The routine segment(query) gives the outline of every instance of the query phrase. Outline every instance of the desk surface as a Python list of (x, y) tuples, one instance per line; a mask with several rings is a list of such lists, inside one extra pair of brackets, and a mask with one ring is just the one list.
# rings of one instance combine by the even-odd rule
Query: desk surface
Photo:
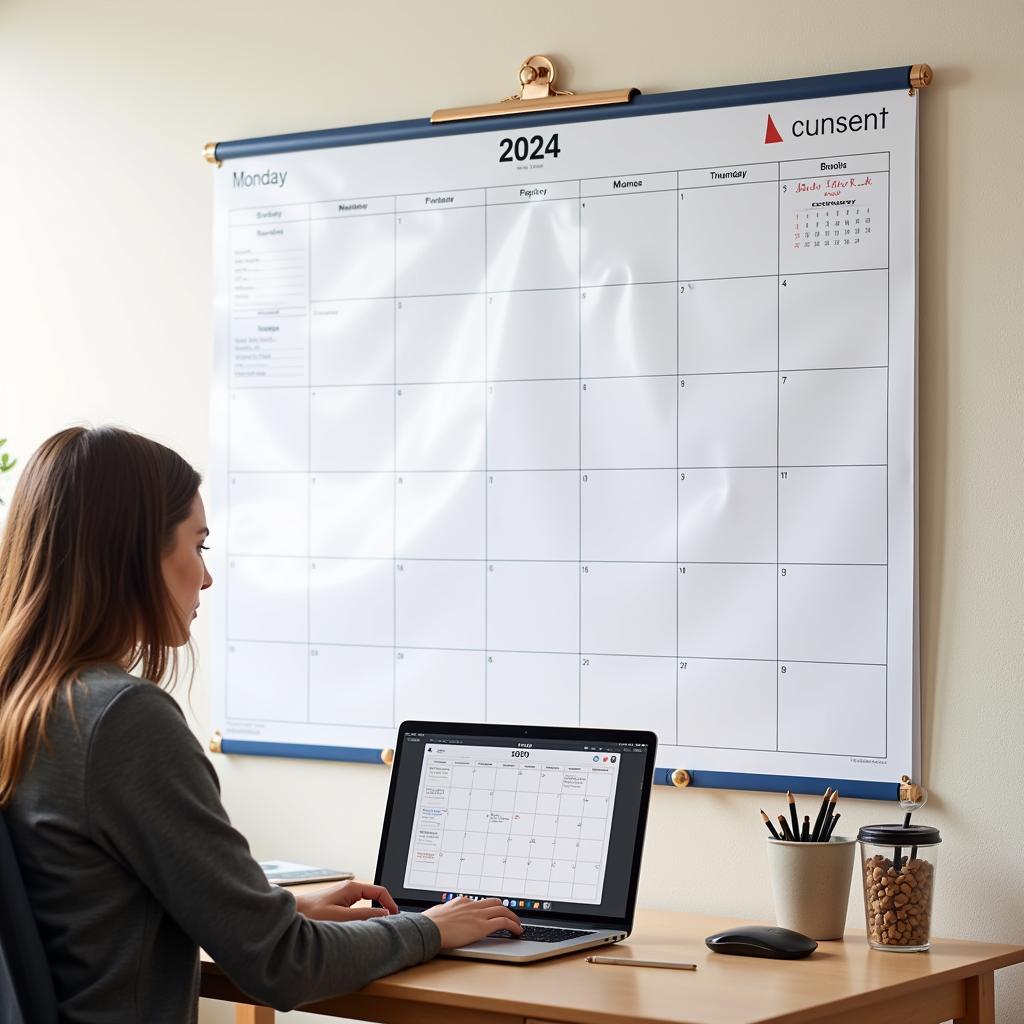
[[(921, 1014), (920, 1020), (988, 1020), (964, 1008), (965, 990), (994, 970), (1024, 961), (1024, 947), (940, 939), (924, 955), (870, 951), (862, 932), (849, 932), (845, 941), (820, 943), (815, 955), (797, 962), (714, 955), (704, 945), (704, 937), (738, 923), (733, 919), (647, 910), (638, 912), (634, 932), (628, 941), (600, 951), (618, 956), (697, 962), (697, 972), (587, 964), (583, 953), (522, 966), (440, 959), (376, 981), (354, 995), (318, 1003), (316, 1011), (371, 1020), (465, 1021), (535, 1020), (608, 1024), (670, 1022), (674, 1024), (790, 1024), (824, 1020), (838, 1024), (883, 1024), (908, 1019), (907, 1010), (934, 1006), (934, 1015)], [(232, 998), (215, 964), (203, 961), (204, 994)]]

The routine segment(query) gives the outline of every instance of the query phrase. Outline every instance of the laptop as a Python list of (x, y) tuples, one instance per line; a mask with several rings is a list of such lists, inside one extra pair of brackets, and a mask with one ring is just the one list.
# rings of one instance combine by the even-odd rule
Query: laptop
[(392, 895), (402, 912), (415, 913), (462, 895), (474, 899), (496, 897), (515, 912), (526, 929), (522, 938), (505, 931), (441, 955), (522, 964), (623, 940), (631, 931), (656, 752), (656, 735), (639, 731), (408, 721), (399, 730), (375, 877)]

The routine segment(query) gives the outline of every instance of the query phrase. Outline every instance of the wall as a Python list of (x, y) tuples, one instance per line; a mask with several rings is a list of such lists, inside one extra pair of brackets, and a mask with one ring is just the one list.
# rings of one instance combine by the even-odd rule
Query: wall
[[(423, 115), (436, 106), (472, 103), (509, 94), (522, 56), (539, 51), (557, 57), (566, 86), (584, 90), (634, 84), (652, 92), (929, 61), (938, 78), (921, 102), (920, 545), (926, 783), (934, 794), (925, 816), (944, 832), (935, 928), (965, 937), (1024, 942), (1024, 898), (1020, 884), (1022, 683), (1022, 398), (1021, 204), (1013, 184), (1024, 158), (1019, 54), (1024, 46), (1024, 12), (1016, 0), (914, 5), (868, 0), (855, 4), (737, 1), (725, 6), (651, 0), (629, 7), (607, 0), (492, 13), (479, 3), (354, 6), (299, 0), (289, 5), (10, 0), (0, 9), (0, 190), (5, 241), (0, 249), (0, 431), (24, 455), (54, 430), (73, 421), (124, 423), (173, 445), (201, 467), (207, 461), (207, 398), (211, 361), (210, 169), (198, 158), (202, 142)], [(371, 872), (388, 774), (381, 768), (219, 757), (225, 802), (257, 853), (347, 864)], [(766, 918), (771, 911), (755, 794), (657, 791), (639, 899), (642, 905)], [(1024, 968), (999, 977), (1000, 1022), (1024, 1020)], [(197, 732), (207, 737), (207, 680), (201, 667), (190, 698)], [(890, 807), (848, 802), (844, 827), (893, 817)], [(204, 1007), (204, 1020), (228, 1020), (223, 1008)]]

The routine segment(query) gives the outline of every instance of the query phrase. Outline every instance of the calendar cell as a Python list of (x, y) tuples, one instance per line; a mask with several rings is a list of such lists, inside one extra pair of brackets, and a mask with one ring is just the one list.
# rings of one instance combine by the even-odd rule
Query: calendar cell
[(309, 554), (316, 557), (371, 558), (394, 558), (394, 476), (390, 473), (373, 473), (318, 473), (308, 478), (310, 535)]
[[(648, 729), (656, 726), (660, 729), (659, 742), (672, 743), (676, 737), (670, 730), (675, 714), (676, 671), (674, 658), (605, 656), (584, 653), (580, 658), (580, 686), (581, 726), (592, 728)], [(588, 793), (595, 796), (608, 795), (595, 788), (588, 788)]]
[(424, 561), (411, 560), (396, 562), (396, 644), (401, 647), (426, 647), (481, 650), (485, 645), (485, 566), (483, 562), (457, 561)]
[(319, 723), (388, 727), (394, 725), (393, 691), (394, 653), (390, 648), (370, 647), (312, 646), (309, 652), (309, 687), (310, 719)]
[(675, 190), (584, 198), (581, 203), (580, 234), (581, 287), (642, 282), (674, 282), (676, 278), (676, 227), (674, 220), (677, 199)]
[[(579, 284), (579, 199), (573, 199), (489, 206), (487, 212), (487, 290), (492, 292), (547, 288), (577, 288)], [(530, 259), (523, 259), (523, 252), (529, 249)]]
[(316, 303), (312, 308), (310, 316), (310, 384), (318, 386), (365, 384), (389, 384), (395, 380), (395, 361), (393, 340), (395, 327), (395, 304), (391, 298)]
[(888, 363), (888, 270), (866, 270), (862, 271), (792, 275), (785, 279), (787, 287), (780, 287), (779, 330), (780, 347), (779, 358), (782, 369), (817, 369), (882, 366)]
[(579, 374), (580, 298), (576, 289), (553, 289), (489, 294), (487, 298), (487, 378), (494, 381), (576, 378)]
[(759, 183), (685, 189), (680, 192), (678, 229), (679, 249), (678, 279), (682, 281), (712, 278), (731, 278), (778, 274), (778, 185), (774, 182)]
[(228, 586), (241, 597), (231, 604), (228, 613), (228, 634), (230, 639), (307, 642), (307, 610), (308, 564), (306, 558), (233, 556), (228, 562)]
[(395, 641), (394, 616), (394, 563), (390, 560), (362, 559), (331, 559), (317, 558), (310, 561), (309, 584), (309, 641), (322, 644), (393, 645)]
[(305, 474), (283, 473), (244, 473), (229, 477), (228, 518), (228, 538), (231, 552), (241, 555), (268, 555), (305, 556), (308, 550), (307, 517), (309, 487)]
[(726, 374), (691, 375), (674, 381), (679, 393), (678, 438), (679, 467), (742, 467), (773, 466), (777, 465), (778, 377), (776, 373), (735, 373)]
[(230, 298), (230, 310), (237, 315), (260, 314), (272, 309), (290, 316), (306, 309), (308, 295), (309, 269), (307, 255), (309, 244), (309, 229), (306, 208), (301, 205), (291, 209), (281, 208), (259, 212), (272, 214), (275, 224), (269, 232), (263, 223), (231, 228), (230, 283), (226, 290)]
[(485, 375), (486, 298), (482, 293), (469, 295), (442, 295), (398, 300), (395, 311), (397, 366), (397, 382), (404, 383), (463, 382), (483, 380)]
[(230, 641), (227, 652), (226, 691), (228, 718), (241, 720), (295, 722), (306, 720), (308, 655), (304, 646), (288, 643)]
[(781, 465), (885, 464), (886, 460), (887, 386), (887, 370), (868, 369), (806, 371), (780, 374), (779, 459)]
[(520, 470), (573, 469), (579, 466), (579, 383), (575, 380), (494, 383), (488, 386), (487, 419), (487, 465), (489, 470)]
[(778, 484), (776, 470), (769, 468), (759, 469), (688, 469), (675, 475), (678, 480), (678, 557), (680, 562), (777, 562), (777, 510)]
[(837, 565), (800, 565), (788, 564), (780, 567), (779, 596), (779, 657), (783, 660), (817, 661), (884, 664), (886, 660), (887, 571), (885, 566)]
[(784, 275), (796, 273), (876, 269), (888, 266), (888, 173), (845, 172), (805, 178), (790, 178), (783, 163), (781, 190), (779, 213), (780, 243), (779, 272)]
[(674, 375), (676, 371), (676, 284), (671, 282), (666, 284), (627, 284), (604, 287), (588, 287), (581, 291), (579, 302), (581, 325), (582, 377)]
[(310, 296), (313, 301), (392, 297), (395, 293), (395, 215), (385, 214), (312, 220), (310, 227)]
[(576, 727), (579, 723), (579, 658), (575, 655), (508, 653), (495, 653), (489, 656), (487, 668), (487, 721), (501, 723), (527, 723), (536, 725)]
[(640, 563), (587, 563), (580, 566), (581, 580), (580, 609), (580, 650), (600, 654), (617, 654), (673, 656), (676, 648), (674, 564)]
[(396, 237), (397, 295), (403, 296), (482, 292), (484, 288), (484, 207), (475, 207), (398, 213), (396, 220)]
[(577, 563), (531, 562), (489, 562), (487, 576), (487, 648), (492, 651), (551, 652), (573, 652), (579, 648), (579, 568)]
[[(887, 475), (885, 466), (848, 466), (838, 467), (785, 469), (780, 471), (779, 492), (779, 559), (784, 562), (884, 563), (887, 558)], [(842, 530), (822, 530), (821, 523), (842, 524)]]
[(260, 315), (257, 309), (256, 314), (232, 319), (230, 333), (231, 349), (230, 378), (232, 387), (247, 388), (294, 386), (305, 386), (308, 380), (309, 362), (307, 355), (307, 341), (310, 321), (304, 315)]
[[(484, 653), (473, 651), (431, 650), (418, 649), (397, 651), (395, 681), (396, 721), (413, 720), (484, 721)], [(463, 806), (468, 807), (468, 798)]]
[(448, 470), (453, 471), (484, 470), (485, 424), (485, 385), (480, 383), (409, 385), (396, 388), (397, 468), (399, 472)]
[(235, 389), (229, 395), (228, 466), (229, 472), (262, 471), (306, 471), (309, 459), (309, 392), (303, 388), (275, 388), (271, 389)]
[(776, 663), (772, 661), (743, 661), (724, 659), (709, 660), (689, 657), (680, 660), (678, 672), (678, 746), (763, 750), (776, 749)]
[(776, 371), (778, 364), (778, 320), (779, 284), (774, 276), (681, 282), (677, 285), (678, 307), (679, 371), (681, 375), (701, 373), (755, 371)]
[(676, 421), (676, 377), (590, 379), (577, 385), (581, 390), (582, 461), (584, 469), (674, 468), (676, 464), (676, 445), (673, 427)]
[(779, 750), (871, 757), (886, 757), (885, 741), (886, 673), (884, 666), (813, 664), (789, 664), (785, 666), (788, 671), (779, 674)]
[(775, 660), (777, 656), (777, 626), (776, 565), (686, 563), (677, 568), (679, 629), (678, 650), (680, 658), (689, 657), (720, 658), (740, 660), (757, 659)]
[(394, 389), (387, 386), (357, 386), (313, 389), (310, 393), (309, 423), (303, 426), (309, 435), (310, 453), (309, 468), (316, 472), (393, 469), (395, 458), (394, 429), (395, 404)]
[(518, 472), (492, 472), (487, 475), (487, 555), (494, 560), (579, 560), (580, 474), (577, 470), (566, 471)]
[(397, 558), (463, 559), (483, 559), (485, 555), (486, 514), (485, 509), (485, 475), (481, 472), (459, 473), (436, 472), (432, 473), (405, 473), (398, 475), (395, 485), (395, 550)]
[(675, 562), (676, 545), (675, 529), (676, 513), (676, 470), (589, 470), (580, 476), (581, 515), (579, 523), (581, 559), (586, 560)]

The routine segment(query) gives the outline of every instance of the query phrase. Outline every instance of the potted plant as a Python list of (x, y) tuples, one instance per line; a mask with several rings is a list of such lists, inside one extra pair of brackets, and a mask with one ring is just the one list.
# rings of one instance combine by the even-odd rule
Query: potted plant
[[(17, 463), (17, 459), (12, 459), (8, 453), (0, 451), (0, 476), (14, 469)], [(7, 444), (7, 438), (0, 438), (0, 450)], [(0, 507), (4, 504), (2, 495), (0, 495)]]

